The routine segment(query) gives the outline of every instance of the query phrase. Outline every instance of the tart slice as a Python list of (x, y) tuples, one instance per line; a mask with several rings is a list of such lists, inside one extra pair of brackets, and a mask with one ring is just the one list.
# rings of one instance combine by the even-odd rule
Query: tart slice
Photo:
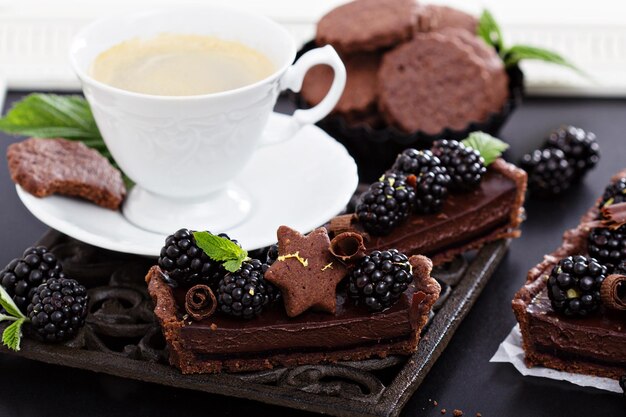
[[(379, 250), (394, 248), (409, 255), (420, 254), (430, 257), (435, 265), (442, 264), (467, 251), (477, 249), (490, 241), (521, 236), (519, 227), (523, 219), (527, 175), (524, 171), (498, 157), (503, 148), (496, 152), (485, 152), (485, 148), (503, 145), (501, 141), (477, 131), (463, 142), (443, 141), (436, 143), (432, 151), (408, 149), (398, 156), (395, 164), (367, 191), (361, 195), (354, 214), (339, 216), (331, 220), (329, 227), (332, 232), (354, 231), (363, 234), (368, 249)], [(464, 159), (470, 162), (458, 164), (458, 153), (465, 153)], [(475, 173), (469, 178), (461, 174), (471, 170), (466, 166), (472, 166)], [(471, 143), (477, 148), (481, 148), (487, 159), (476, 149), (470, 147)], [(478, 144), (471, 136), (482, 138)], [(412, 184), (415, 194), (408, 187)]]
[[(544, 258), (542, 262), (529, 271), (526, 284), (516, 293), (512, 303), (513, 310), (520, 326), (526, 365), (531, 366), (543, 366), (564, 371), (618, 379), (626, 374), (626, 303), (624, 295), (626, 291), (626, 271), (620, 269), (619, 264), (615, 265), (609, 263), (610, 258), (604, 258), (602, 253), (597, 252), (590, 235), (595, 228), (606, 226), (605, 208), (616, 201), (621, 201), (621, 194), (612, 200), (600, 199), (582, 218), (578, 227), (565, 232), (562, 245)], [(626, 182), (626, 169), (613, 177), (613, 184), (606, 189), (608, 193), (618, 182)], [(592, 252), (601, 255), (597, 259), (588, 255)], [(573, 263), (575, 269), (568, 270), (568, 262)]]
[[(181, 285), (173, 288), (171, 273), (157, 265), (152, 268), (146, 277), (149, 292), (155, 303), (155, 315), (160, 323), (169, 348), (170, 363), (186, 374), (255, 371), (274, 368), (350, 360), (359, 360), (396, 354), (408, 355), (414, 352), (433, 305), (439, 296), (440, 286), (430, 275), (433, 262), (422, 256), (407, 257), (395, 251), (373, 252), (365, 256), (360, 235), (344, 235), (346, 242), (331, 245), (325, 229), (319, 228), (305, 236), (283, 226), (278, 231), (278, 253), (270, 266), (256, 268), (263, 273), (242, 272), (247, 262), (260, 265), (260, 261), (244, 261), (241, 267), (232, 273), (226, 271), (218, 283), (196, 285), (188, 289)], [(184, 246), (188, 248), (203, 244), (197, 238), (187, 240)], [(273, 285), (274, 295), (280, 289), (281, 297), (268, 296)], [(202, 277), (196, 277), (201, 282), (210, 283)]]

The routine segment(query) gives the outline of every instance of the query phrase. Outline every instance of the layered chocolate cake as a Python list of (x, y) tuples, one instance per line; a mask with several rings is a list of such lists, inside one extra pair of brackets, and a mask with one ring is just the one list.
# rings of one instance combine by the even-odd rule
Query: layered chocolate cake
[[(624, 254), (623, 242), (618, 242), (611, 252), (598, 251), (593, 247), (596, 241), (590, 237), (596, 228), (606, 223), (605, 209), (616, 201), (621, 201), (622, 193), (608, 199), (602, 199), (584, 215), (578, 227), (565, 232), (562, 245), (529, 271), (526, 284), (516, 293), (512, 306), (521, 330), (526, 364), (530, 366), (543, 366), (569, 372), (589, 374), (617, 379), (626, 375), (626, 282), (625, 271), (606, 261), (613, 257), (619, 260)], [(616, 175), (612, 181), (625, 181), (626, 169)], [(620, 228), (611, 224), (606, 233), (621, 233)], [(573, 268), (569, 272), (567, 262), (573, 263)], [(601, 245), (612, 240), (597, 240)], [(582, 278), (575, 277), (580, 271)], [(592, 253), (599, 258), (588, 256)]]

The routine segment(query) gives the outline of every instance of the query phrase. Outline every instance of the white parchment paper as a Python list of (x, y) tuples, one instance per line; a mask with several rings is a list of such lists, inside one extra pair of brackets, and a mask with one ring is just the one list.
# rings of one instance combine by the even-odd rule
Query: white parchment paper
[(564, 372), (542, 367), (538, 367), (528, 368), (524, 362), (524, 352), (522, 347), (520, 330), (517, 324), (511, 331), (504, 341), (500, 345), (497, 351), (489, 362), (502, 362), (511, 363), (522, 375), (527, 376), (545, 377), (550, 379), (567, 381), (580, 386), (591, 387), (618, 393), (623, 392), (617, 381), (609, 378), (605, 378), (573, 373)]

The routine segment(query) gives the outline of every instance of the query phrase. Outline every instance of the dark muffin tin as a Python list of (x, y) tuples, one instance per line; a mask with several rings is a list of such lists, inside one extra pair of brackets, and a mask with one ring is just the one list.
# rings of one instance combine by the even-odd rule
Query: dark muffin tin
[[(521, 104), (524, 93), (524, 75), (516, 65), (507, 71), (509, 78), (509, 98), (500, 112), (491, 114), (489, 118), (482, 122), (472, 122), (463, 130), (446, 129), (434, 135), (419, 131), (407, 134), (393, 127), (375, 128), (363, 123), (359, 124), (351, 124), (343, 117), (339, 115), (329, 115), (316, 124), (345, 146), (348, 151), (357, 163), (360, 181), (373, 182), (384, 172), (391, 167), (397, 155), (407, 148), (427, 149), (431, 147), (434, 141), (444, 138), (458, 140), (465, 139), (471, 132), (482, 131), (497, 137), (500, 130), (517, 106)], [(299, 94), (290, 94), (297, 108), (309, 108)], [(310, 41), (299, 51), (296, 59), (306, 52), (317, 47), (314, 42)]]
[(163, 338), (152, 312), (152, 304), (143, 278), (155, 259), (116, 253), (93, 247), (51, 230), (38, 243), (51, 249), (63, 263), (65, 272), (88, 287), (91, 300), (87, 324), (76, 339), (64, 345), (52, 345), (40, 343), (26, 336), (22, 341), (21, 352), (11, 352), (1, 346), (0, 351), (43, 362), (89, 370), (169, 386), (250, 399), (281, 406), (339, 416), (396, 416), (422, 381), (479, 295), (507, 250), (510, 241), (499, 241), (488, 244), (476, 253), (470, 253), (436, 269), (433, 274), (442, 285), (441, 297), (435, 305), (429, 324), (425, 327), (416, 353), (410, 357), (392, 356), (386, 358), (326, 365), (311, 365), (242, 374), (184, 375), (167, 364), (167, 352)]

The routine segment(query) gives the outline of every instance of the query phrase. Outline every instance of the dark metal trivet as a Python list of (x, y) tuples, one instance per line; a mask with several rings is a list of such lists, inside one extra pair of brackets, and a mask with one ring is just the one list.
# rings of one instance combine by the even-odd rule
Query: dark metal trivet
[[(91, 302), (86, 326), (76, 339), (65, 345), (46, 345), (25, 337), (19, 356), (44, 362), (94, 371), (159, 384), (255, 400), (277, 405), (338, 416), (397, 416), (446, 346), (507, 250), (510, 241), (502, 240), (488, 244), (477, 253), (458, 258), (432, 272), (442, 286), (441, 296), (434, 307), (415, 354), (410, 357), (397, 356), (327, 365), (309, 365), (243, 374), (185, 375), (167, 364), (166, 345), (152, 312), (152, 304), (143, 278), (155, 259), (116, 253), (93, 247), (51, 230), (38, 243), (47, 246), (59, 257), (68, 275), (88, 286)], [(0, 351), (8, 352), (3, 346)]]

